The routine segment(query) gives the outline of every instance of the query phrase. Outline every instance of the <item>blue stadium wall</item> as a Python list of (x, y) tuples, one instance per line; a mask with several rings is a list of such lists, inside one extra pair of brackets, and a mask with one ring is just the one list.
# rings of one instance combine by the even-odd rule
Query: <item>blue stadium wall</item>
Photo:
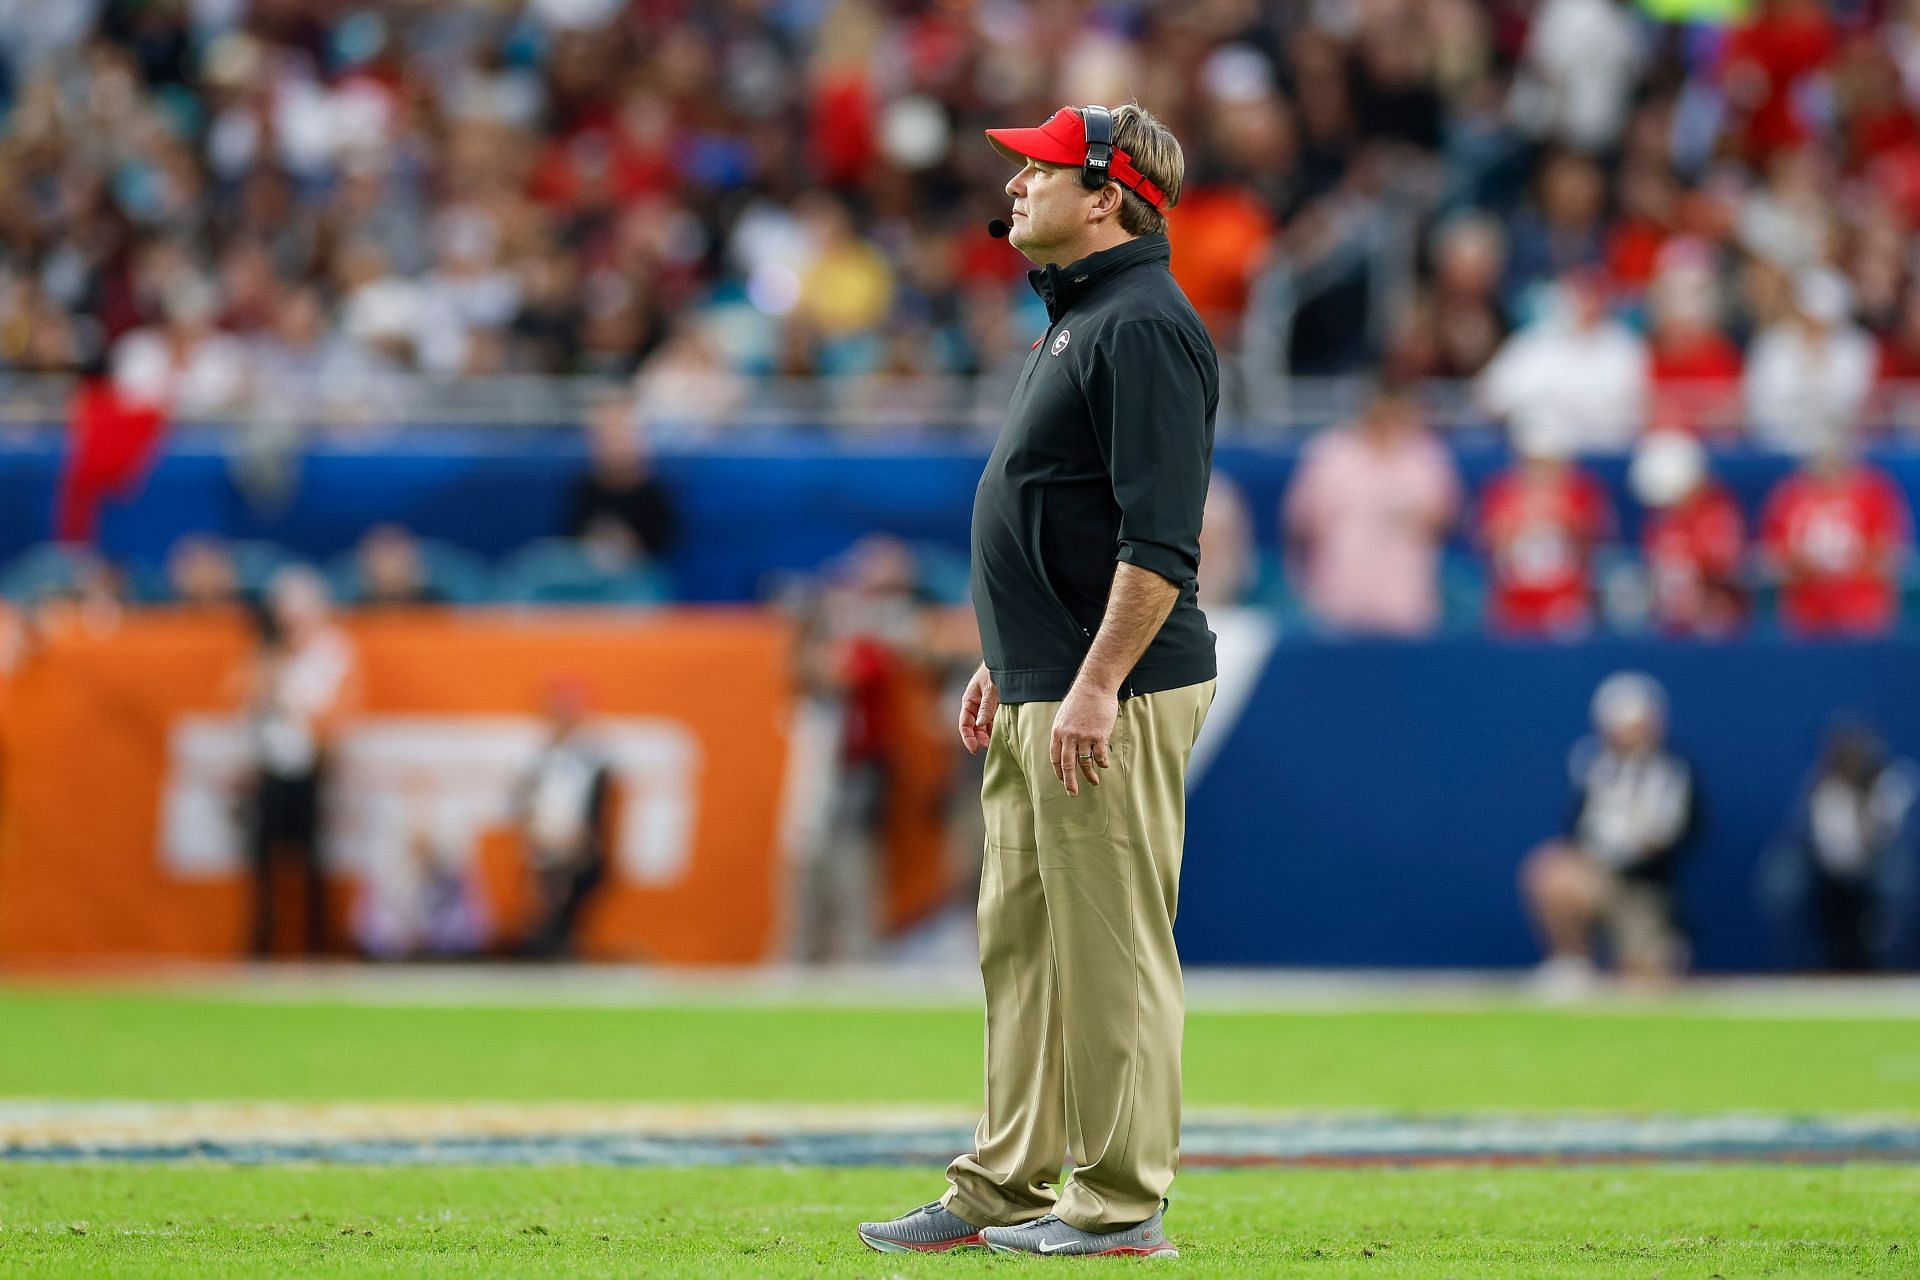
[[(369, 524), (386, 519), (495, 557), (533, 538), (563, 532), (571, 488), (586, 463), (576, 432), (419, 428), (381, 441), (316, 445), (294, 463), (285, 492), (253, 498), (237, 483), (224, 438), (208, 432), (181, 432), (136, 499), (106, 509), (101, 541), (116, 557), (158, 564), (175, 537), (195, 530), (277, 542), (321, 560), (349, 548)], [(871, 445), (742, 433), (723, 447), (664, 452), (657, 463), (685, 510), (686, 534), (669, 567), (684, 600), (735, 601), (754, 599), (768, 570), (813, 567), (867, 531), (883, 529), (964, 555), (971, 500), (986, 450), (940, 442)], [(0, 564), (48, 534), (59, 459), (58, 435), (38, 430), (0, 439)], [(1268, 545), (1276, 539), (1278, 502), (1298, 455), (1291, 447), (1222, 446), (1215, 464), (1240, 482), (1251, 501), (1258, 538)], [(1735, 448), (1717, 453), (1714, 465), (1752, 513), (1789, 464), (1778, 457)], [(1501, 449), (1471, 434), (1455, 453), (1470, 490), (1504, 463)], [(1875, 451), (1920, 507), (1920, 448), (1891, 446)], [(1637, 531), (1637, 509), (1623, 497), (1624, 464), (1616, 459), (1594, 464), (1612, 489), (1628, 536)]]
[(1411, 644), (1295, 640), (1275, 644), (1192, 793), (1179, 929), (1183, 954), (1195, 963), (1507, 967), (1538, 960), (1517, 896), (1515, 873), (1529, 847), (1566, 826), (1569, 747), (1586, 730), (1588, 702), (1597, 683), (1616, 669), (1639, 668), (1662, 680), (1670, 694), (1674, 744), (1694, 763), (1702, 818), (1681, 863), (1680, 897), (1703, 970), (1774, 968), (1781, 951), (1758, 904), (1755, 880), (1760, 856), (1786, 823), (1828, 720), (1840, 710), (1866, 715), (1906, 754), (1920, 753), (1920, 644), (1909, 641), (1805, 645), (1764, 637), (1711, 646), (1678, 642), (1595, 640), (1575, 645), (1526, 644), (1461, 638)]
[[(1604, 638), (1573, 645), (1503, 643), (1466, 636), (1413, 644), (1326, 641), (1291, 634), (1241, 677), (1251, 688), (1194, 793), (1179, 934), (1194, 963), (1447, 966), (1520, 965), (1537, 958), (1517, 902), (1513, 874), (1525, 850), (1564, 821), (1567, 757), (1596, 681), (1625, 665), (1649, 670), (1670, 687), (1676, 741), (1697, 764), (1705, 818), (1683, 869), (1682, 896), (1702, 969), (1768, 968), (1777, 956), (1755, 899), (1755, 865), (1787, 817), (1827, 719), (1842, 709), (1867, 714), (1903, 753), (1920, 756), (1920, 639), (1795, 646), (1765, 633), (1721, 646)], [(248, 500), (217, 441), (189, 433), (178, 440), (137, 499), (107, 511), (103, 542), (117, 556), (156, 563), (175, 536), (198, 529), (275, 540), (323, 561), (346, 550), (370, 523), (388, 519), (495, 556), (560, 528), (584, 457), (573, 439), (556, 448), (552, 434), (450, 431), (413, 434), (393, 444), (314, 448), (300, 463), (297, 483), (279, 504)], [(659, 459), (685, 510), (685, 543), (670, 565), (683, 599), (752, 600), (770, 570), (813, 567), (866, 531), (882, 528), (940, 549), (963, 571), (967, 517), (983, 453), (949, 446), (852, 449), (827, 439), (746, 441)], [(47, 534), (59, 452), (47, 434), (0, 441), (0, 563)], [(1263, 543), (1274, 540), (1277, 502), (1295, 458), (1291, 450), (1221, 448), (1217, 463), (1246, 487)], [(1786, 462), (1735, 450), (1716, 461), (1751, 513)], [(1920, 453), (1895, 448), (1879, 453), (1920, 506)], [(1457, 455), (1471, 487), (1502, 463), (1497, 448), (1469, 443)], [(1618, 463), (1601, 468), (1621, 499)], [(1616, 501), (1631, 535), (1635, 511)]]

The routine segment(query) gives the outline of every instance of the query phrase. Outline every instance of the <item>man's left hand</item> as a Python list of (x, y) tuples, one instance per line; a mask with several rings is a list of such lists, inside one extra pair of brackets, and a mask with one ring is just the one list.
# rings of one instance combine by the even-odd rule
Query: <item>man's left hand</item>
[(1109, 741), (1117, 719), (1119, 704), (1116, 692), (1092, 688), (1076, 683), (1068, 693), (1055, 717), (1050, 737), (1049, 756), (1055, 773), (1070, 796), (1078, 796), (1082, 777), (1094, 787), (1100, 784), (1099, 771), (1110, 766)]

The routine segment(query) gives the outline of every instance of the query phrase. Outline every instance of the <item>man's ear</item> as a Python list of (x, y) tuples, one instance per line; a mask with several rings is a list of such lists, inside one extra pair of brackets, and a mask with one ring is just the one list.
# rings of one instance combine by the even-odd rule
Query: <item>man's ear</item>
[(1110, 217), (1117, 217), (1122, 203), (1123, 195), (1122, 188), (1116, 183), (1109, 182), (1095, 194), (1095, 198), (1088, 211), (1088, 221), (1094, 223), (1103, 221)]

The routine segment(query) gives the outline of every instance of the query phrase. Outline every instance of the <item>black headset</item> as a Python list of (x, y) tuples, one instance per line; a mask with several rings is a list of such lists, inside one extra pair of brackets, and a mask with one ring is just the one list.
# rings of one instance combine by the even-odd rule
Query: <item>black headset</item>
[(1113, 155), (1113, 118), (1108, 108), (1100, 105), (1083, 107), (1081, 112), (1086, 144), (1086, 153), (1081, 172), (1081, 180), (1086, 189), (1098, 191), (1111, 179), (1110, 173)]

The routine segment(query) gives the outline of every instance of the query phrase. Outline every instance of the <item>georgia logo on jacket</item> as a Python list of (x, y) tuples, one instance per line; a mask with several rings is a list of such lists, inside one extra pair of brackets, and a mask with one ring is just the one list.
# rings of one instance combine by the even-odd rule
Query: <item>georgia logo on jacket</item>
[(1069, 329), (1062, 329), (1055, 339), (1050, 348), (1050, 356), (1058, 357), (1065, 350), (1070, 341), (1071, 333)]

